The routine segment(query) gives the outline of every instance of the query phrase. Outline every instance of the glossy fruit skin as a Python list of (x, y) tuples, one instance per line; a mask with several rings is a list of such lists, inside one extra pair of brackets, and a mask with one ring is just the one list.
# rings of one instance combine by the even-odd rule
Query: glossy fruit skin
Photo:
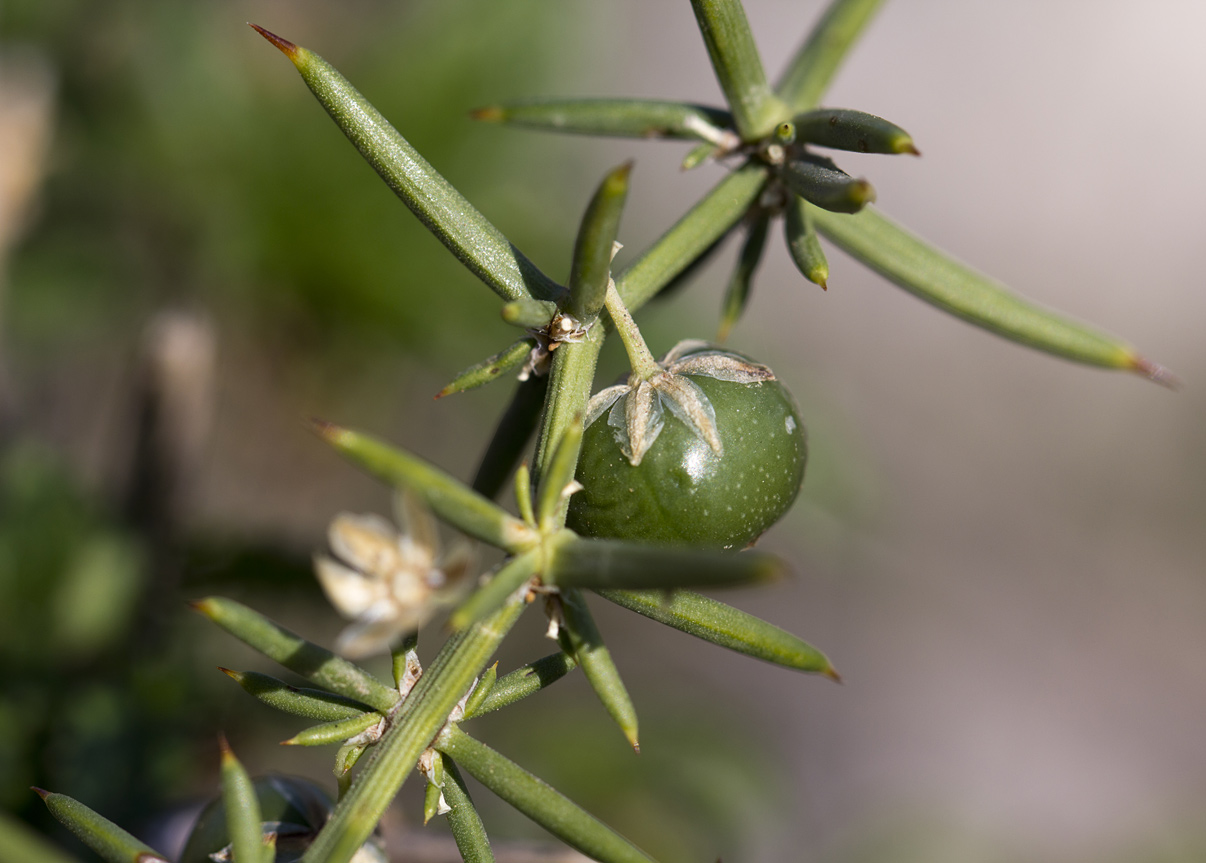
[(723, 449), (720, 457), (671, 412), (666, 410), (664, 429), (636, 468), (621, 453), (604, 415), (585, 430), (576, 479), (585, 487), (571, 498), (567, 526), (582, 536), (620, 539), (662, 545), (738, 550), (749, 545), (790, 508), (802, 484), (807, 456), (806, 433), (793, 399), (778, 380), (747, 384), (724, 381), (700, 375), (688, 375), (712, 401)]

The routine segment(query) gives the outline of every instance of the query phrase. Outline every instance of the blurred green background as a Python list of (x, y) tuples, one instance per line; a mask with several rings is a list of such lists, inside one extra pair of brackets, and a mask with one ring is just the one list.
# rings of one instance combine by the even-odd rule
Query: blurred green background
[[(643, 715), (642, 755), (633, 761), (580, 678), (481, 724), (486, 738), (666, 860), (1201, 860), (1205, 841), (1193, 818), (1206, 800), (1206, 585), (1206, 402), (1196, 198), (1206, 178), (1195, 144), (1206, 129), (1196, 92), (1206, 61), (1187, 39), (1206, 22), (1197, 7), (1165, 0), (1140, 13), (1122, 0), (993, 6), (945, 0), (895, 0), (873, 27), (838, 81), (831, 102), (881, 113), (911, 130), (924, 160), (842, 160), (877, 183), (883, 209), (1032, 296), (1124, 334), (1187, 381), (1180, 394), (1026, 352), (942, 317), (833, 253), (829, 293), (802, 284), (774, 242), (734, 345), (772, 364), (803, 405), (814, 453), (802, 502), (765, 543), (797, 566), (793, 583), (731, 598), (827, 649), (848, 681), (842, 689), (728, 655), (602, 607), (598, 614)], [(338, 510), (388, 512), (388, 494), (325, 451), (299, 421), (312, 414), (376, 432), (468, 479), (511, 385), (430, 401), (457, 371), (511, 342), (494, 299), (423, 230), (339, 135), (287, 63), (243, 23), (256, 21), (332, 60), (459, 189), (550, 275), (565, 276), (577, 218), (598, 176), (627, 157), (638, 157), (620, 261), (645, 246), (720, 174), (715, 166), (680, 175), (681, 145), (553, 137), (471, 124), (470, 108), (529, 95), (632, 95), (719, 100), (687, 4), (568, 4), (544, 0), (160, 3), (11, 0), (0, 5), (0, 718), (0, 806), (44, 832), (53, 832), (31, 783), (73, 795), (135, 830), (163, 830), (166, 817), (213, 792), (219, 730), (252, 768), (326, 776), (327, 754), (276, 748), (298, 726), (249, 701), (215, 666), (276, 671), (189, 613), (183, 600), (217, 592), (237, 597), (324, 644), (338, 631), (308, 568)], [(654, 351), (712, 331), (732, 248), (687, 291), (640, 316)], [(750, 0), (749, 13), (770, 71), (780, 68), (820, 5)], [(479, 792), (492, 835), (532, 839), (541, 833)], [(508, 643), (501, 670), (547, 652), (534, 618)], [(416, 826), (419, 782), (408, 783), (393, 817), (399, 835)]]

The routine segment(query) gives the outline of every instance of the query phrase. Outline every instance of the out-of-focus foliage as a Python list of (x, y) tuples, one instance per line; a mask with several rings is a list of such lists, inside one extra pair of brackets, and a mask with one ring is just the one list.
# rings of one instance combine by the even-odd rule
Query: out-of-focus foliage
[[(557, 723), (506, 722), (504, 713), (483, 723), (486, 739), (507, 755), (522, 753), (523, 765), (599, 817), (612, 824), (658, 860), (685, 861), (733, 857), (742, 847), (749, 847), (757, 833), (785, 813), (781, 809), (784, 773), (771, 759), (761, 740), (742, 740), (731, 735), (736, 713), (714, 702), (652, 715), (646, 710), (642, 716), (642, 752), (634, 759), (621, 749), (624, 745), (594, 704), (559, 708)], [(499, 835), (539, 836), (538, 830), (486, 794), (477, 794), (474, 799)], [(615, 736), (614, 747), (598, 743)]]
[(0, 672), (5, 684), (0, 696), (0, 804), (18, 811), (31, 808), (28, 786), (51, 777), (86, 788), (115, 788), (133, 802), (156, 788), (185, 787), (195, 770), (179, 746), (197, 731), (188, 718), (188, 699), (198, 688), (166, 663), (174, 651), (152, 634), (142, 603), (146, 564), (140, 543), (83, 495), (48, 452), (32, 446), (13, 446), (0, 458), (0, 605), (8, 610), (0, 642)]
[[(378, 182), (295, 83), (267, 58), (243, 19), (256, 13), (325, 34), (320, 44), (418, 147), (462, 188), (481, 192), (476, 202), (539, 261), (545, 234), (562, 216), (522, 190), (523, 143), (511, 136), (504, 155), (515, 168), (514, 181), (496, 177), (498, 165), (463, 145), (471, 125), (466, 111), (501, 92), (522, 92), (548, 55), (548, 29), (561, 23), (555, 9), (528, 2), (497, 4), (460, 0), (448, 3), (303, 5), (301, 9), (235, 8), (227, 4), (162, 4), (125, 0), (100, 4), (66, 1), (9, 5), (4, 11), (5, 40), (33, 43), (49, 53), (59, 79), (59, 105), (51, 169), (36, 222), (12, 263), (8, 297), (10, 337), (19, 348), (102, 341), (129, 330), (151, 308), (180, 301), (215, 309), (226, 323), (282, 346), (307, 349), (388, 341), (416, 352), (435, 347), (440, 332), (424, 320), (436, 297), (469, 337), (496, 321), (489, 304), (457, 302), (480, 289)], [(474, 28), (457, 26), (467, 15), (475, 19)]]
[(145, 574), (138, 544), (105, 522), (101, 513), (72, 486), (69, 478), (45, 451), (30, 445), (11, 447), (0, 459), (0, 605), (21, 612), (13, 615), (0, 630), (0, 656), (5, 662), (24, 665), (31, 672), (74, 662), (86, 662), (109, 649), (134, 621), (136, 605)]
[[(82, 488), (48, 448), (17, 442), (0, 454), (0, 608), (6, 608), (0, 646), (0, 806), (57, 833), (44, 808), (29, 790), (31, 785), (64, 787), (87, 799), (106, 801), (106, 811), (137, 828), (166, 805), (211, 787), (215, 727), (241, 736), (282, 737), (275, 715), (262, 710), (228, 711), (233, 689), (215, 669), (210, 646), (216, 635), (185, 608), (178, 591), (156, 591), (151, 580), (167, 574), (154, 568), (150, 542)], [(239, 590), (287, 587), (293, 602), (319, 597), (306, 563), (275, 550), (193, 543), (178, 554), (187, 583), (198, 588), (217, 582)]]

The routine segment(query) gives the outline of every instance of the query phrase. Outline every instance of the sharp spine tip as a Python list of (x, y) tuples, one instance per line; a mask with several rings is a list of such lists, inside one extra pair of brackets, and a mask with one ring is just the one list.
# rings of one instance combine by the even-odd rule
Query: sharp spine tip
[(310, 417), (308, 421), (311, 430), (328, 441), (333, 440), (336, 435), (343, 430), (340, 426), (332, 422), (314, 417)]
[(1178, 391), (1182, 384), (1181, 380), (1167, 368), (1157, 363), (1152, 362), (1142, 357), (1135, 356), (1131, 363), (1133, 369), (1150, 380), (1173, 391)]
[(31, 786), (31, 790), (39, 796), (44, 801), (50, 796), (51, 792), (36, 786)]
[(296, 59), (299, 49), (297, 45), (281, 37), (254, 23), (248, 22), (248, 24), (267, 40), (276, 47), (283, 53), (291, 59)]
[(468, 112), (471, 119), (490, 122), (497, 122), (502, 120), (505, 116), (503, 109), (497, 106), (488, 106), (480, 108)]

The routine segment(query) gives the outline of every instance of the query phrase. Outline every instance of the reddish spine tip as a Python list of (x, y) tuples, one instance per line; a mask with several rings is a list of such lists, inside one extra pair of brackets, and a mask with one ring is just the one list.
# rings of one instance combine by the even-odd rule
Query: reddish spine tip
[(296, 60), (300, 51), (299, 47), (295, 44), (278, 36), (277, 35), (254, 23), (248, 22), (250, 26), (292, 60)]
[(1158, 364), (1137, 356), (1132, 358), (1131, 363), (1132, 368), (1152, 381), (1174, 391), (1180, 390), (1182, 381), (1168, 369)]
[(51, 792), (36, 786), (31, 786), (31, 790), (37, 794), (44, 801), (50, 796)]
[(490, 122), (498, 122), (504, 119), (505, 115), (504, 111), (500, 107), (494, 106), (488, 106), (470, 111), (469, 115), (471, 119)]
[(317, 418), (312, 417), (307, 421), (312, 431), (321, 437), (329, 441), (333, 440), (337, 434), (341, 432), (342, 428), (334, 423)]
[(833, 668), (829, 667), (822, 672), (823, 675), (836, 683), (841, 684), (844, 682), (840, 674)]
[(227, 740), (224, 734), (219, 734), (218, 742), (223, 761), (227, 761), (234, 758), (233, 753)]
[(632, 747), (635, 754), (640, 754), (640, 747), (638, 742), (632, 741)]

